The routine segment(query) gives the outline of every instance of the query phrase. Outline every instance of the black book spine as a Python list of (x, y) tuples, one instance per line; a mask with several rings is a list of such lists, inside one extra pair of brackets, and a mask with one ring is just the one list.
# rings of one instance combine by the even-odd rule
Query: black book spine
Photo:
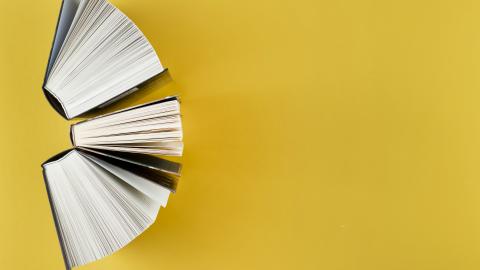
[(73, 147), (76, 147), (75, 139), (74, 130), (74, 126), (76, 125), (71, 125), (70, 128), (70, 139)]

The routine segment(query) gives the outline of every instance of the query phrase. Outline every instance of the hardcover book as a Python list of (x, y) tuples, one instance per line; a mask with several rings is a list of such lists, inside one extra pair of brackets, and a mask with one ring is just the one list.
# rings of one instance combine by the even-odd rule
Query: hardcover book
[(67, 119), (71, 119), (95, 108), (104, 106), (138, 89), (138, 87), (161, 73), (165, 70), (160, 61), (154, 49), (142, 32), (125, 14), (105, 0), (63, 0), (46, 71), (43, 86), (44, 93), (54, 109)]

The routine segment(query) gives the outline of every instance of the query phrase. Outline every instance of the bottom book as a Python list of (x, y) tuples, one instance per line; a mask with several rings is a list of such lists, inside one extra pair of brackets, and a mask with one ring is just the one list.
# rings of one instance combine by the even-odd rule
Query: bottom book
[(114, 252), (126, 245), (151, 225), (155, 220), (160, 208), (166, 206), (170, 192), (174, 192), (180, 170), (180, 164), (143, 154), (100, 152), (78, 148), (61, 153), (42, 165), (46, 187), (62, 251), (67, 269), (97, 260)]

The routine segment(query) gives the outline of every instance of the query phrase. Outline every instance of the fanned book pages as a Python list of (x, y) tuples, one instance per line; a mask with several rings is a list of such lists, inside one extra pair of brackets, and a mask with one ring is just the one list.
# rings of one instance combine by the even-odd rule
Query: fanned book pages
[(140, 84), (144, 83), (165, 70), (157, 56), (154, 49), (147, 39), (135, 24), (122, 12), (105, 0), (64, 0), (62, 6), (48, 63), (43, 88), (46, 96), (53, 107), (65, 118), (70, 119), (80, 115), (94, 108), (108, 104), (136, 90)]
[(62, 153), (43, 164), (46, 187), (65, 263), (67, 269), (86, 264), (113, 253), (127, 244), (149, 227), (155, 220), (160, 208), (166, 206), (170, 192), (174, 192), (180, 170), (180, 165), (170, 161), (142, 154), (128, 154), (108, 152), (101, 153), (78, 148)]
[(170, 193), (175, 191), (180, 173), (181, 165), (149, 154), (181, 156), (183, 148), (182, 131), (179, 103), (175, 96), (126, 109), (81, 122), (72, 126), (71, 133), (74, 149), (66, 151), (52, 158), (43, 164), (44, 176), (50, 203), (67, 269), (94, 261), (108, 255), (125, 246), (154, 222), (160, 207), (165, 207)]
[(179, 100), (175, 97), (171, 97), (101, 116), (74, 124), (71, 128), (71, 135), (73, 146), (102, 150), (119, 151), (137, 153), (155, 154), (171, 156), (181, 156), (183, 151), (183, 136)]

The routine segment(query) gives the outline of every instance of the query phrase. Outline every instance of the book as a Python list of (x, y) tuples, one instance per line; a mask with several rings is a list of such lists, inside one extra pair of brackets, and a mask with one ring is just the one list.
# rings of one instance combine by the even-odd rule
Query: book
[(124, 13), (105, 0), (63, 0), (46, 70), (43, 86), (44, 93), (54, 109), (66, 119), (71, 119), (91, 110), (114, 101), (136, 90), (141, 86), (166, 70), (162, 65), (154, 49), (142, 32)]
[(100, 150), (122, 151), (127, 152), (153, 154), (172, 156), (181, 156), (183, 151), (182, 126), (180, 112), (180, 104), (177, 97), (170, 97), (160, 100), (119, 111), (80, 122), (71, 126), (71, 139), (74, 146), (90, 148)]
[(118, 111), (74, 124), (71, 128), (71, 137), (74, 148), (63, 152), (51, 158), (42, 164), (45, 184), (65, 264), (67, 269), (89, 263), (111, 254), (127, 244), (153, 224), (161, 207), (165, 207), (171, 192), (175, 192), (181, 170), (181, 164), (152, 155), (160, 153), (166, 155), (181, 156), (183, 148), (179, 102), (175, 96)]

